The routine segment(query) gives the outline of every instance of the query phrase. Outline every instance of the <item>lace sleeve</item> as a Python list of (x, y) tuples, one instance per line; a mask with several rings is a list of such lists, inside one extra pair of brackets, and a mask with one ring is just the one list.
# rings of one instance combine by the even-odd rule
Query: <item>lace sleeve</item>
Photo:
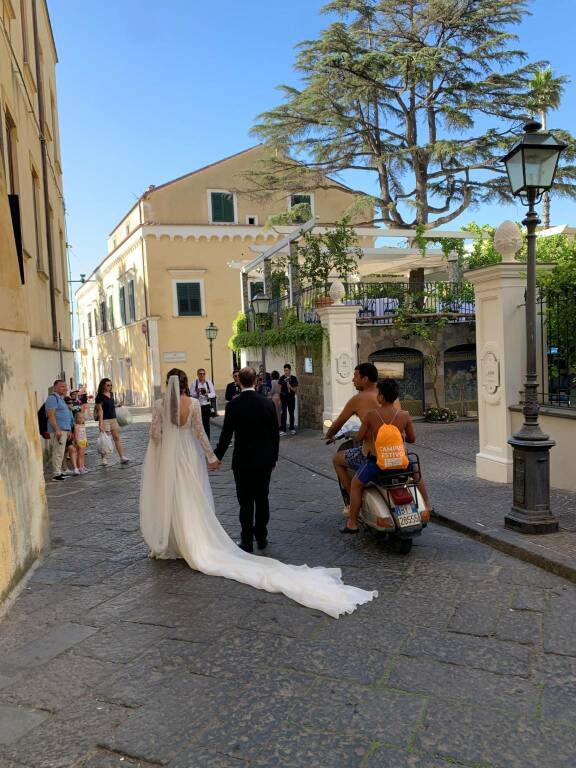
[(162, 418), (163, 414), (162, 401), (158, 399), (154, 404), (152, 412), (152, 420), (150, 428), (150, 437), (157, 440), (161, 438), (162, 432)]
[(203, 426), (201, 415), (201, 409), (198, 400), (194, 399), (191, 399), (191, 413), (192, 425), (198, 440), (206, 456), (207, 460), (211, 463), (217, 461), (217, 458), (213, 451)]

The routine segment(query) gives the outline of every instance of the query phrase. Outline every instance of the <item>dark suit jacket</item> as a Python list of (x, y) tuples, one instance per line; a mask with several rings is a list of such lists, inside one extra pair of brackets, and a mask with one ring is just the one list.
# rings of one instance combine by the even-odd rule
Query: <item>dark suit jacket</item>
[(222, 459), (234, 435), (234, 445), (232, 467), (273, 467), (278, 460), (279, 444), (279, 429), (276, 408), (272, 401), (250, 390), (242, 393), (226, 405), (224, 424), (215, 452), (218, 459)]
[(237, 388), (235, 382), (232, 382), (227, 385), (225, 393), (225, 398), (226, 402), (231, 401), (239, 392), (239, 388)]

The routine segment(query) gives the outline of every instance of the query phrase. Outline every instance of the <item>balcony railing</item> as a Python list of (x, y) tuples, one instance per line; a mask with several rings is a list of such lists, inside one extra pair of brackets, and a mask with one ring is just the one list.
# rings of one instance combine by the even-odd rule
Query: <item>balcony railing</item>
[[(379, 325), (393, 324), (400, 315), (408, 322), (420, 322), (432, 317), (443, 316), (450, 322), (467, 322), (475, 319), (474, 288), (468, 283), (441, 282), (427, 283), (416, 287), (407, 283), (391, 282), (344, 283), (345, 293), (344, 304), (358, 306), (358, 322), (362, 324)], [(302, 290), (294, 296), (291, 304), (289, 294), (272, 300), (270, 307), (270, 322), (273, 327), (283, 324), (289, 315), (303, 322), (314, 323), (319, 322), (317, 308), (326, 302), (326, 291), (324, 286), (313, 286)], [(246, 316), (249, 330), (254, 330), (256, 326), (253, 313), (249, 311)]]

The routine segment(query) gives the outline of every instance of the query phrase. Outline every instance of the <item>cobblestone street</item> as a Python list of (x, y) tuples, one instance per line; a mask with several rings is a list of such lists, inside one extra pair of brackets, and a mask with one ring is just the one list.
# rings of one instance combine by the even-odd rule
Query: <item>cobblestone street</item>
[[(0, 623), (0, 768), (152, 768), (309, 768), (573, 768), (576, 763), (576, 585), (433, 523), (426, 529), (408, 557), (397, 556), (372, 536), (342, 537), (339, 533), (341, 500), (330, 470), (330, 451), (314, 432), (283, 439), (279, 464), (273, 478), (269, 555), (291, 563), (342, 567), (346, 583), (379, 590), (380, 598), (338, 621), (293, 603), (286, 598), (192, 571), (182, 562), (150, 561), (137, 529), (139, 476), (147, 438), (146, 423), (125, 428), (122, 437), (133, 460), (126, 468), (116, 462), (60, 484), (48, 484), (52, 549)], [(434, 431), (420, 430), (425, 473), (436, 504), (488, 505), (503, 497), (499, 486), (483, 500), (483, 485), (458, 485), (459, 465), (474, 458), (474, 426), (460, 425), (444, 435), (444, 447)], [(234, 538), (240, 532), (229, 456), (212, 482), (219, 517)]]

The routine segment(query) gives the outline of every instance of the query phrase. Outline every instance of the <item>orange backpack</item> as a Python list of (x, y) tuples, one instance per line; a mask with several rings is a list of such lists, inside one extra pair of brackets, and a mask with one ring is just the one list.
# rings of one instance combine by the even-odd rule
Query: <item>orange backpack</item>
[(400, 410), (397, 409), (390, 423), (386, 423), (381, 416), (382, 424), (378, 431), (375, 442), (375, 446), (377, 462), (378, 467), (383, 470), (402, 470), (408, 467), (409, 461), (405, 451), (404, 442), (399, 429), (392, 423)]

